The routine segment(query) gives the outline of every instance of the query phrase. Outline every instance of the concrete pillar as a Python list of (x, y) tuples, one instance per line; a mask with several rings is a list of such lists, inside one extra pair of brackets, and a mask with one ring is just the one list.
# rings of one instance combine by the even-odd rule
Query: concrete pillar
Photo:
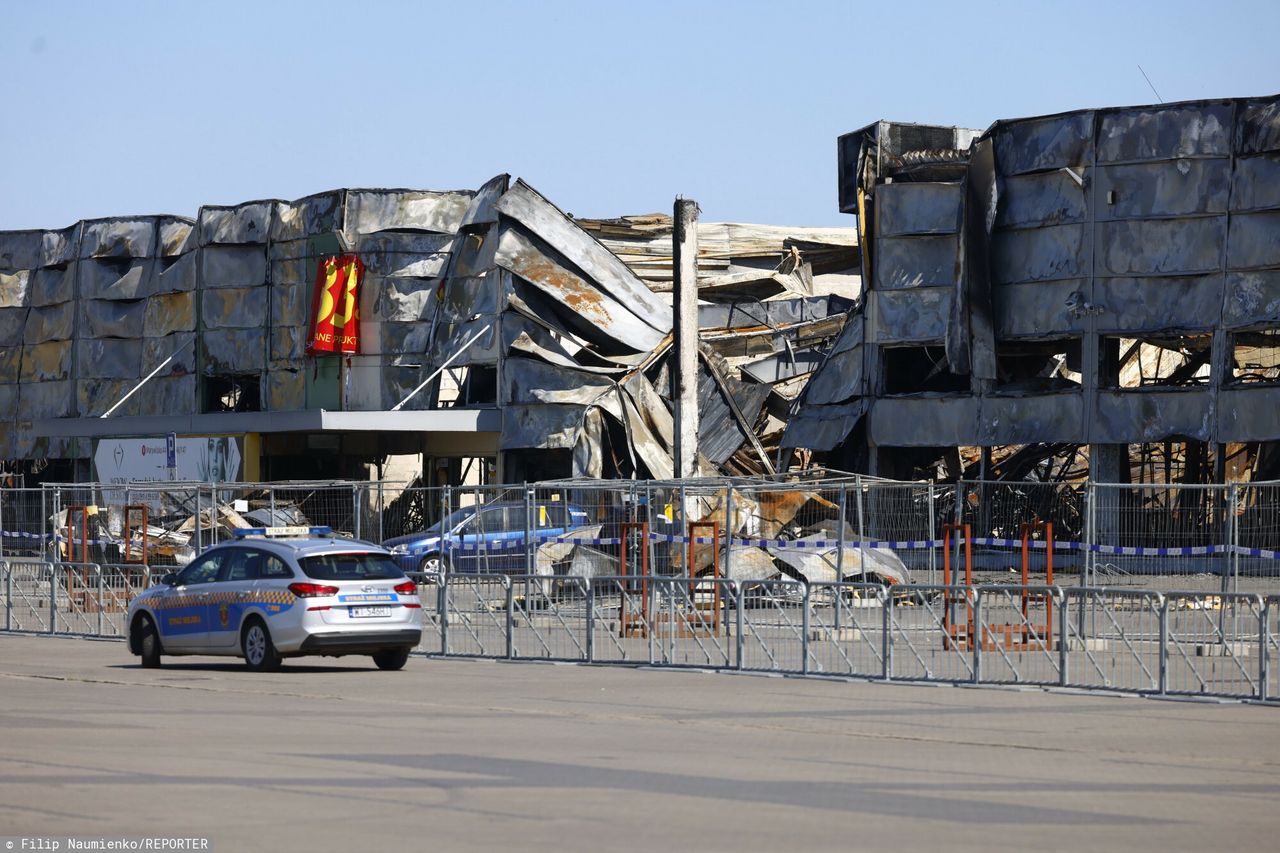
[(675, 450), (674, 469), (676, 477), (693, 477), (697, 467), (699, 418), (697, 394), (698, 374), (697, 239), (698, 206), (694, 200), (676, 199), (674, 206), (674, 340), (675, 358), (672, 371), (672, 398), (675, 404)]

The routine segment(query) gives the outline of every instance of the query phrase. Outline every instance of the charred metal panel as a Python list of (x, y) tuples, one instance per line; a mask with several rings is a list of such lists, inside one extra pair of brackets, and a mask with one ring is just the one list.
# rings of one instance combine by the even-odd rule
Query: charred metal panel
[(239, 244), (265, 244), (269, 239), (273, 217), (277, 202), (268, 200), (245, 203), (233, 206), (204, 206), (199, 211), (197, 228), (200, 246)]
[[(16, 383), (20, 380), (22, 349), (22, 344), (5, 342), (0, 344), (0, 384)], [(7, 410), (0, 408), (0, 420), (4, 417)]]
[(450, 247), (454, 241), (453, 235), (407, 233), (380, 233), (360, 237), (356, 242), (356, 250), (364, 264), (368, 275), (421, 277), (432, 278), (441, 276), (449, 260)]
[(16, 411), (23, 420), (72, 416), (76, 414), (76, 395), (73, 381), (68, 381), (27, 382), (21, 385), (18, 394)]
[(700, 454), (715, 465), (722, 464), (747, 441), (747, 437), (730, 407), (725, 395), (730, 395), (748, 424), (754, 424), (770, 392), (769, 386), (745, 383), (727, 376), (723, 388), (703, 365), (699, 364), (698, 381), (699, 418), (698, 449)]
[(1105, 332), (1212, 329), (1221, 322), (1223, 301), (1222, 275), (1157, 278), (1099, 278), (1095, 284), (1094, 301), (1103, 312), (1095, 320), (1096, 330)]
[(0, 308), (0, 344), (5, 346), (22, 341), (24, 337), (24, 331), (27, 324), (29, 310), (25, 308)]
[[(824, 353), (814, 350), (802, 350), (790, 354), (784, 353), (741, 365), (740, 369), (743, 375), (763, 384), (771, 384), (790, 380), (814, 372), (824, 361)], [(857, 328), (861, 329), (861, 323), (856, 323)]]
[(1268, 267), (1280, 267), (1280, 210), (1254, 213), (1235, 214), (1230, 217), (1230, 231), (1228, 241), (1228, 267), (1234, 270), (1241, 270)]
[(376, 190), (348, 190), (347, 195), (345, 230), (353, 243), (357, 234), (368, 234), (386, 230), (405, 231), (421, 231), (452, 234), (458, 230), (474, 193), (470, 191), (448, 191)]
[(495, 271), (490, 274), (464, 278), (452, 278), (446, 281), (444, 301), (436, 308), (442, 322), (451, 324), (465, 321), (476, 315), (492, 315), (497, 313), (502, 302), (502, 277)]
[(1056, 226), (997, 232), (992, 239), (992, 280), (998, 284), (1040, 281), (1079, 277), (1088, 273), (1086, 231), (1085, 226), (1076, 223)]
[(1197, 157), (1229, 156), (1231, 151), (1232, 105), (1229, 101), (1181, 106), (1157, 106), (1110, 111), (1100, 114), (1097, 150), (1098, 162), (1126, 162)]
[[(156, 377), (191, 375), (195, 375), (195, 348), (190, 345), (195, 334), (188, 332), (165, 337), (147, 338), (143, 339), (142, 362), (142, 370), (148, 373), (160, 365), (167, 359), (173, 358)], [(149, 392), (145, 397), (150, 398)]]
[(1083, 395), (1078, 392), (1057, 394), (1024, 396), (988, 396), (981, 399), (978, 435), (980, 445), (1024, 444), (1042, 442), (1057, 442), (1080, 443), (1084, 442), (1083, 425)]
[(127, 340), (121, 339), (82, 339), (77, 342), (77, 376), (83, 379), (105, 379), (136, 380), (141, 377), (142, 340), (138, 339)]
[(876, 228), (878, 237), (953, 233), (958, 232), (962, 190), (958, 183), (921, 182), (885, 184), (876, 189)]
[(63, 267), (77, 259), (81, 235), (81, 223), (77, 224), (63, 229), (47, 230), (42, 233), (41, 265), (47, 267)]
[(141, 219), (111, 219), (87, 221), (83, 224), (79, 257), (83, 259), (114, 259), (152, 257), (155, 253), (156, 224), (153, 218)]
[(1236, 211), (1245, 211), (1280, 207), (1280, 155), (1272, 154), (1266, 154), (1257, 156), (1240, 158), (1235, 161), (1231, 190), (1231, 210)]
[(21, 379), (22, 383), (64, 380), (70, 377), (73, 351), (73, 344), (70, 340), (46, 342), (34, 345), (24, 345), (21, 366)]
[(1100, 391), (1097, 396), (1096, 415), (1088, 430), (1090, 443), (1141, 443), (1180, 437), (1204, 441), (1213, 440), (1215, 421), (1213, 395), (1208, 391), (1181, 390), (1174, 391)]
[(0, 270), (16, 270), (37, 268), (42, 265), (44, 232), (35, 230), (13, 231), (0, 233)]
[(267, 372), (264, 392), (266, 408), (270, 411), (293, 411), (306, 409), (306, 384), (301, 361), (272, 361)]
[(500, 450), (525, 449), (572, 449), (577, 442), (587, 407), (574, 405), (537, 405), (509, 405), (503, 409), (503, 425), (499, 443)]
[(620, 259), (570, 220), (557, 208), (522, 181), (518, 182), (502, 197), (497, 206), (500, 213), (518, 221), (533, 234), (558, 250), (571, 263), (598, 286), (605, 289), (660, 334), (658, 338), (670, 331), (672, 324), (671, 308), (651, 292)]
[(459, 226), (460, 229), (468, 230), (478, 226), (483, 226), (496, 223), (498, 219), (497, 204), (500, 198), (508, 191), (511, 175), (503, 173), (496, 176), (485, 183), (475, 194)]
[(825, 362), (806, 387), (804, 399), (806, 406), (822, 406), (842, 402), (865, 393), (863, 378), (863, 352), (864, 326), (858, 317), (847, 324), (826, 358)]
[(0, 272), (0, 309), (27, 307), (29, 303), (30, 289), (30, 284), (33, 274), (31, 270), (19, 270), (10, 273)]
[[(439, 303), (437, 296), (443, 283), (438, 279), (399, 277), (376, 277), (371, 275), (366, 278), (367, 287), (362, 296), (362, 302), (366, 299), (373, 299), (373, 311), (362, 310), (362, 316), (383, 321), (430, 321)], [(497, 305), (488, 309), (476, 308), (482, 313), (491, 313)]]
[(145, 300), (127, 301), (81, 300), (81, 321), (80, 336), (90, 338), (112, 337), (121, 338), (138, 338), (143, 335), (146, 304)]
[(1280, 271), (1230, 272), (1226, 275), (1223, 321), (1226, 326), (1234, 328), (1261, 323), (1280, 323)]
[(241, 288), (257, 286), (265, 283), (267, 275), (267, 261), (264, 249), (258, 246), (228, 246), (219, 245), (205, 247), (199, 252), (201, 264), (200, 283), (201, 288), (237, 287)]
[[(74, 327), (76, 303), (69, 302), (63, 304), (31, 309), (26, 319), (25, 332), (21, 339), (28, 345), (44, 343), (48, 341), (62, 341), (71, 339)], [(10, 340), (17, 340), (16, 336)]]
[(1094, 113), (1084, 112), (1008, 123), (997, 123), (990, 132), (994, 138), (996, 147), (996, 160), (1000, 173), (1006, 176), (1078, 166), (1089, 163), (1092, 158)]
[(699, 306), (699, 326), (703, 329), (739, 328), (757, 326), (780, 326), (818, 320), (831, 316), (848, 312), (855, 305), (855, 301), (833, 295), (772, 300), (766, 302), (744, 301), (733, 303), (719, 303)]
[(298, 282), (272, 284), (270, 291), (270, 307), (272, 324), (278, 326), (300, 326), (308, 323), (311, 304), (311, 286)]
[(155, 293), (189, 292), (196, 290), (196, 273), (198, 265), (199, 252), (190, 252), (175, 259), (170, 263), (166, 261), (161, 262), (153, 289)]
[(1089, 172), (1082, 167), (1073, 174), (1064, 169), (1010, 176), (1001, 181), (995, 226), (1002, 228), (1067, 224), (1088, 221), (1088, 210), (1083, 184)]
[(535, 359), (510, 357), (504, 361), (501, 390), (499, 400), (505, 404), (563, 404), (588, 405), (602, 395), (616, 390), (616, 383), (608, 378), (596, 374), (557, 367)]
[(874, 326), (872, 337), (875, 342), (916, 342), (939, 341), (945, 337), (952, 296), (950, 288), (915, 288), (907, 291), (873, 291), (869, 294)]
[(265, 330), (260, 329), (222, 329), (205, 331), (201, 337), (203, 353), (202, 371), (205, 375), (244, 374), (259, 372), (264, 368)]
[(873, 268), (876, 289), (885, 290), (924, 287), (950, 287), (955, 283), (958, 248), (957, 235), (886, 238), (878, 241), (876, 262)]
[[(368, 353), (403, 354), (411, 353), (416, 354), (425, 353), (430, 333), (430, 327), (425, 324), (414, 322), (401, 323), (397, 322), (386, 322), (379, 324), (379, 333), (376, 339), (369, 342), (370, 346), (364, 346), (363, 351)], [(465, 363), (461, 360), (454, 363)]]
[(1238, 154), (1252, 154), (1280, 150), (1280, 100), (1273, 98), (1241, 101), (1237, 112), (1236, 145)]
[(294, 201), (277, 203), (275, 219), (272, 223), (270, 237), (273, 242), (304, 240), (308, 237), (340, 231), (342, 227), (344, 191), (336, 190), (316, 194)]
[(159, 337), (180, 331), (193, 331), (196, 325), (195, 296), (193, 292), (179, 292), (175, 293), (164, 293), (153, 296), (144, 302), (143, 333), (146, 337)]
[(170, 258), (179, 256), (190, 251), (195, 246), (191, 236), (195, 233), (195, 221), (182, 217), (165, 216), (158, 218), (158, 256)]
[(184, 415), (197, 413), (197, 378), (193, 375), (159, 376), (146, 385), (145, 390), (133, 396), (139, 399), (139, 412), (146, 415)]
[(256, 328), (264, 325), (267, 317), (267, 289), (263, 287), (250, 287), (246, 288), (222, 288), (202, 291), (200, 295), (202, 324), (204, 329), (235, 328)]
[(29, 302), (32, 307), (63, 303), (71, 300), (74, 295), (74, 288), (79, 264), (74, 263), (64, 268), (45, 268), (34, 271), (31, 281)]
[(284, 359), (300, 361), (304, 357), (308, 329), (304, 327), (273, 326), (270, 330), (270, 358), (274, 360)]
[[(107, 379), (82, 379), (74, 383), (75, 389), (75, 406), (86, 418), (99, 416), (124, 397), (137, 380)], [(127, 400), (115, 413), (120, 416), (133, 416), (144, 414), (140, 407), (141, 401), (137, 394)]]
[(82, 260), (76, 266), (79, 278), (79, 297), (85, 299), (121, 299), (128, 300), (145, 298), (154, 292), (153, 274), (155, 263), (152, 259), (119, 259)]
[(1100, 269), (1112, 275), (1156, 275), (1176, 273), (1200, 273), (1220, 270), (1222, 265), (1222, 244), (1225, 234), (1223, 218), (1216, 217), (1199, 219), (1117, 221), (1099, 224), (1098, 260)]
[(1034, 338), (1048, 335), (1080, 333), (1089, 327), (1088, 318), (1074, 315), (1069, 308), (1073, 294), (1081, 293), (1086, 283), (1082, 278), (1059, 281), (1013, 284), (994, 288), (994, 300), (996, 333), (999, 338)]
[(1096, 214), (1099, 221), (1153, 217), (1224, 213), (1227, 209), (1230, 185), (1230, 161), (1223, 159), (1183, 160), (1101, 167), (1097, 171), (1099, 207)]
[(871, 445), (900, 446), (955, 446), (970, 443), (979, 426), (979, 399), (974, 397), (922, 396), (916, 397), (879, 398), (872, 403), (868, 416), (868, 437)]
[(1218, 403), (1219, 442), (1230, 442), (1275, 441), (1277, 432), (1276, 414), (1280, 409), (1280, 387), (1256, 387), (1247, 389), (1237, 388), (1232, 389), (1224, 388), (1219, 392)]

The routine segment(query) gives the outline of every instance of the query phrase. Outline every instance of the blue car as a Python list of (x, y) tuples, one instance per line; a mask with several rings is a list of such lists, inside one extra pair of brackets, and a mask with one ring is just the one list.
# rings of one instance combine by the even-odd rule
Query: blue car
[[(532, 570), (526, 563), (526, 507), (523, 503), (511, 502), (467, 507), (457, 510), (424, 531), (388, 539), (382, 543), (409, 576), (436, 575), (442, 572), (523, 574)], [(532, 506), (532, 519), (535, 537), (558, 536), (589, 524), (586, 511), (577, 506), (560, 502), (546, 502)]]

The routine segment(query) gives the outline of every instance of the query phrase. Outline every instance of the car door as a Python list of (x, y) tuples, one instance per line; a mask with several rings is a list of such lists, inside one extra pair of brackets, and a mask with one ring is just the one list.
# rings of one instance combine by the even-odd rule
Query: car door
[(205, 618), (208, 626), (208, 646), (211, 651), (235, 653), (239, 645), (239, 626), (244, 609), (251, 600), (255, 582), (259, 576), (264, 554), (261, 550), (249, 547), (238, 547), (229, 551), (222, 562), (216, 579), (207, 589)]
[(158, 628), (164, 648), (173, 652), (199, 652), (208, 647), (208, 629), (207, 610), (209, 590), (215, 581), (226, 554), (226, 550), (215, 550), (199, 557), (179, 572), (176, 583), (161, 593), (155, 606)]

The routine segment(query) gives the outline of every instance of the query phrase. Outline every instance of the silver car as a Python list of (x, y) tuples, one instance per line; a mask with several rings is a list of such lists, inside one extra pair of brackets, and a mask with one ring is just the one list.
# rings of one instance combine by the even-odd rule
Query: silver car
[(128, 613), (130, 651), (147, 667), (159, 666), (162, 655), (241, 655), (251, 670), (276, 670), (285, 656), (370, 654), (380, 670), (402, 669), (412, 648), (421, 640), (423, 617), (417, 584), (408, 579), (385, 550), (363, 542), (333, 537), (327, 528), (259, 528), (237, 531), (240, 538), (210, 547), (177, 573), (171, 574), (132, 601)]

